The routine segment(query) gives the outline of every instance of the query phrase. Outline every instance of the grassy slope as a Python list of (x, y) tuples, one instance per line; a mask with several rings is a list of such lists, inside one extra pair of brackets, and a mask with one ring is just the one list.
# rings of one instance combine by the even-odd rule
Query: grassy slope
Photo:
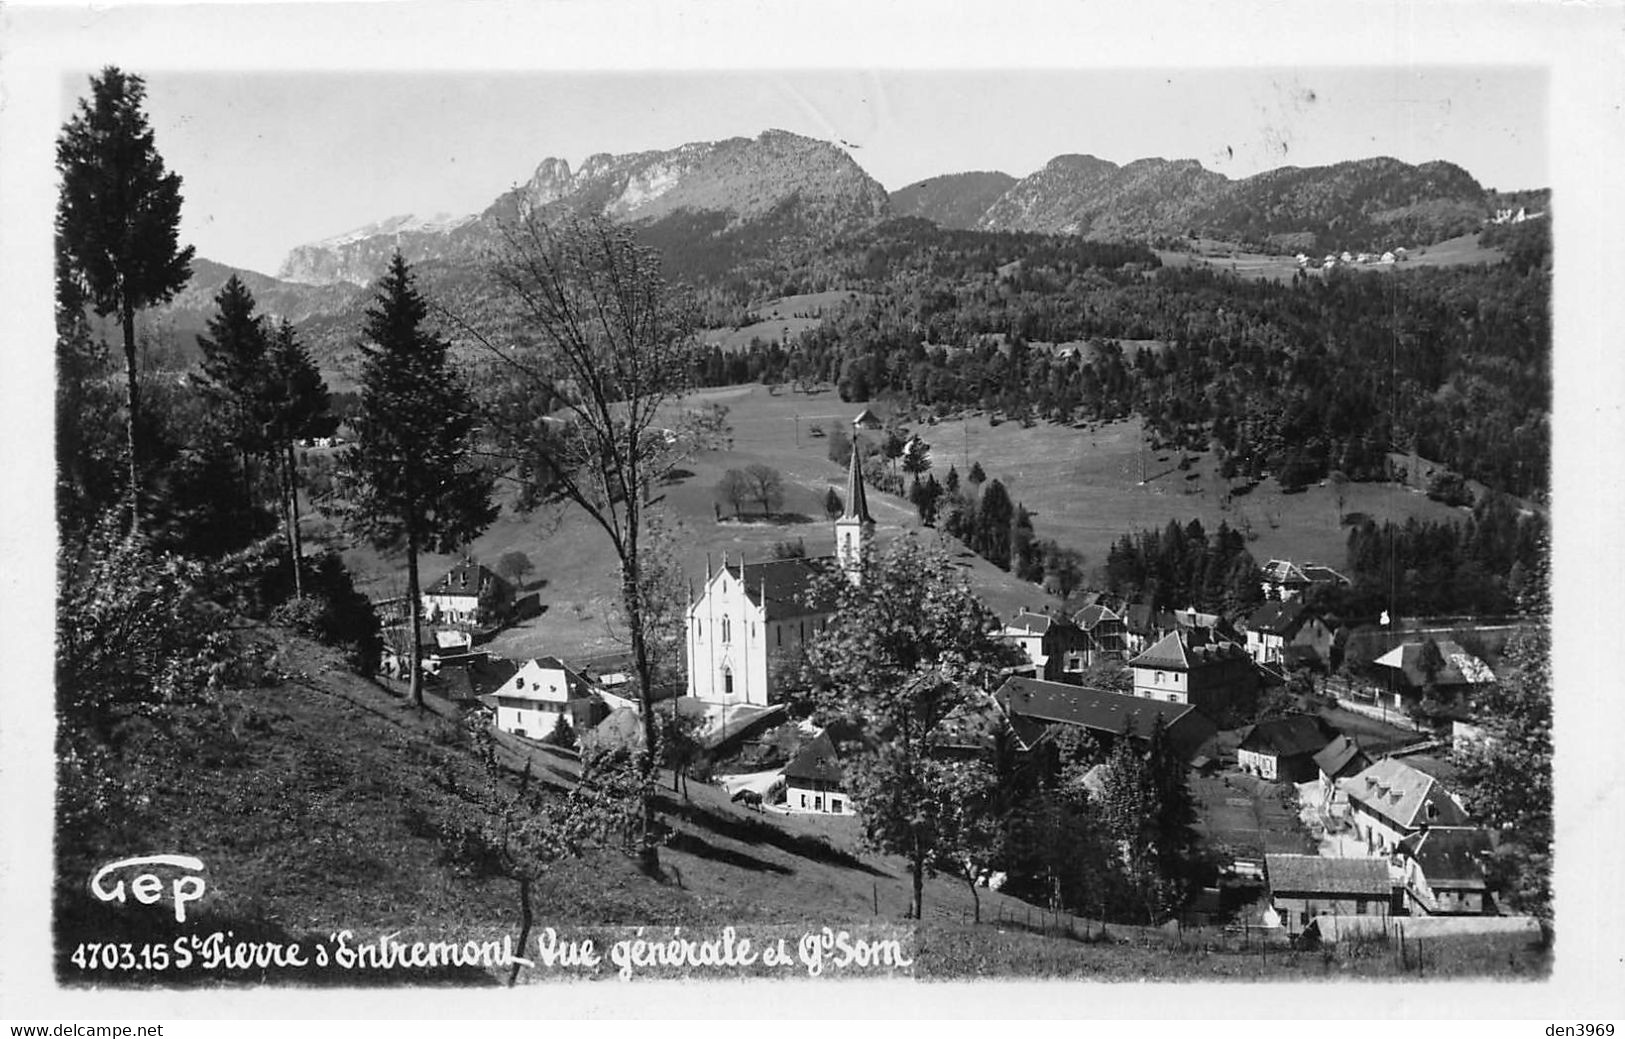
[[(1139, 486), (1141, 437), (1137, 419), (1079, 430), (1045, 423), (1027, 429), (1008, 421), (992, 427), (984, 416), (914, 427), (929, 443), (939, 480), (953, 464), (964, 474), (966, 452), (1033, 513), (1036, 534), (1081, 549), (1091, 570), (1102, 565), (1111, 542), (1128, 532), (1198, 518), (1209, 531), (1245, 520), (1257, 537), (1248, 547), (1260, 563), (1275, 557), (1343, 565), (1346, 539), (1330, 488), (1316, 487), (1286, 496), (1269, 480), (1225, 511), (1220, 508), (1220, 487), (1211, 456), (1200, 456), (1189, 471), (1176, 470), (1177, 454), (1146, 451), (1147, 485)], [(751, 385), (706, 390), (693, 398), (727, 405), (735, 439), (730, 450), (704, 452), (690, 461), (683, 477), (665, 489), (667, 505), (685, 528), (683, 568), (698, 586), (704, 579), (707, 559), (767, 558), (774, 542), (802, 538), (811, 555), (833, 551), (833, 532), (821, 506), (828, 487), (844, 495), (845, 468), (828, 460), (828, 440), (810, 436), (813, 423), (831, 429), (846, 423), (864, 406), (842, 402), (832, 391), (806, 394)], [(611, 629), (617, 585), (616, 567), (604, 533), (577, 511), (521, 518), (508, 512), (470, 548), (475, 556), (493, 565), (506, 550), (523, 550), (534, 562), (544, 614), (499, 635), (491, 648), (512, 658), (554, 653), (570, 657), (623, 649)], [(724, 471), (760, 461), (782, 471), (787, 493), (782, 515), (772, 523), (756, 522), (754, 505), (746, 505), (746, 522), (736, 521), (725, 503), (718, 523), (714, 487)], [(1345, 509), (1402, 521), (1409, 516), (1438, 519), (1460, 515), (1415, 491), (1389, 485), (1353, 484)], [(952, 546), (977, 590), (1000, 617), (1022, 606), (1059, 605), (1036, 586), (1027, 584)], [(404, 588), (404, 563), (359, 547), (346, 554), (369, 591), (379, 597)], [(869, 500), (882, 540), (919, 527), (912, 509), (901, 499), (871, 490)], [(438, 579), (452, 557), (427, 557), (422, 563), (424, 583)]]

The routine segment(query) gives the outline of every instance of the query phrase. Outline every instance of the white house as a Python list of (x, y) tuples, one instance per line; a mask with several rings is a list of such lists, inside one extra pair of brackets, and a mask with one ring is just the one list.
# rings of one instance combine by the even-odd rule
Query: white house
[(801, 749), (784, 771), (787, 807), (792, 810), (828, 814), (854, 814), (855, 809), (845, 788), (842, 770), (832, 742), (826, 733), (821, 733)]
[(530, 660), (492, 694), (496, 704), (496, 724), (500, 730), (539, 740), (553, 732), (561, 715), (569, 714), (569, 722), (578, 732), (593, 724), (592, 712), (595, 690), (587, 680), (556, 658), (550, 656)]
[(833, 607), (823, 577), (841, 571), (853, 582), (860, 580), (862, 555), (873, 535), (874, 523), (867, 509), (858, 442), (854, 439), (844, 514), (835, 523), (836, 555), (733, 563), (725, 557), (716, 573), (707, 573), (703, 588), (687, 609), (687, 694), (709, 703), (765, 706), (775, 701), (775, 662), (822, 631)]
[(480, 626), (492, 623), (511, 606), (515, 591), (510, 583), (484, 566), (470, 559), (465, 559), (422, 593), (422, 610), (429, 623)]
[(1450, 792), (1434, 778), (1396, 759), (1386, 758), (1375, 762), (1356, 775), (1339, 781), (1338, 788), (1346, 795), (1358, 835), (1366, 841), (1369, 849), (1391, 855), (1404, 839), (1422, 830), (1434, 827), (1463, 827), (1472, 825), (1472, 821)]

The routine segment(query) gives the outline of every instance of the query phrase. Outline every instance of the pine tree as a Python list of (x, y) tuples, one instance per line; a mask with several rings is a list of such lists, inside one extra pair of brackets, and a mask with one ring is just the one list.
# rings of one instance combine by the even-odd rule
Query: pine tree
[(117, 315), (121, 325), (125, 358), (130, 516), (131, 534), (139, 533), (142, 487), (139, 443), (140, 403), (136, 357), (135, 315), (138, 310), (167, 301), (189, 281), (193, 247), (178, 247), (181, 177), (166, 170), (143, 110), (144, 80), (109, 66), (91, 80), (91, 100), (81, 99), (76, 113), (65, 125), (57, 143), (56, 166), (62, 177), (56, 220), (58, 247), (100, 316)]
[(231, 276), (215, 297), (217, 313), (206, 322), (207, 334), (196, 337), (202, 356), (202, 382), (219, 407), (228, 436), (240, 459), (244, 510), (253, 510), (251, 458), (266, 452), (270, 386), (266, 358), (268, 339), (262, 318), (255, 313), (256, 303), (251, 293), (236, 275)]
[(824, 501), (824, 507), (827, 517), (832, 520), (837, 519), (841, 516), (844, 510), (844, 505), (836, 489), (831, 487), (827, 489)]
[(299, 526), (299, 472), (293, 447), (295, 439), (309, 434), (328, 411), (330, 404), (328, 389), (313, 360), (296, 338), (291, 325), (284, 319), (271, 342), (267, 360), (266, 401), (269, 418), (269, 437), (279, 462), (286, 513), (289, 548), (294, 574), (296, 598), (303, 595), (303, 549)]
[(411, 657), (410, 686), (413, 703), (422, 706), (419, 558), (421, 552), (445, 553), (473, 539), (496, 518), (491, 476), (471, 463), (475, 416), (469, 392), (447, 358), (447, 344), (422, 327), (429, 311), (402, 256), (397, 252), (366, 315), (357, 446), (345, 453), (343, 464), (354, 485), (351, 524), (380, 547), (401, 546), (406, 552)]
[(982, 494), (975, 526), (976, 551), (1003, 571), (1011, 568), (1011, 537), (1013, 517), (1013, 507), (1009, 497), (1001, 482), (996, 479), (988, 483)]

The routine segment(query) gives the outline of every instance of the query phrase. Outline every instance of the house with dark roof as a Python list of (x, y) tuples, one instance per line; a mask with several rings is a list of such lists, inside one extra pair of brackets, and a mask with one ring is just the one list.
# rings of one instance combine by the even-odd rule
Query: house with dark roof
[(431, 624), (480, 628), (499, 623), (512, 608), (516, 592), (510, 583), (478, 562), (466, 558), (422, 592), (422, 607), (425, 619)]
[(1260, 721), (1246, 729), (1237, 750), (1238, 764), (1242, 771), (1272, 781), (1298, 783), (1313, 780), (1318, 773), (1312, 757), (1327, 745), (1335, 732), (1316, 715), (1294, 714)]
[(786, 806), (792, 810), (829, 814), (855, 814), (855, 809), (845, 788), (842, 770), (834, 746), (827, 733), (822, 732), (804, 746), (784, 770)]
[(1336, 858), (1297, 854), (1265, 854), (1265, 875), (1273, 911), (1290, 934), (1299, 934), (1319, 915), (1363, 915), (1388, 916), (1394, 910), (1397, 885), (1386, 860), (1378, 858)]
[(1373, 851), (1392, 853), (1406, 837), (1436, 826), (1453, 827), (1472, 826), (1472, 821), (1455, 797), (1436, 779), (1394, 758), (1386, 758), (1375, 762), (1356, 775), (1339, 782), (1339, 789), (1346, 796), (1356, 831)]
[(1085, 636), (1068, 618), (1044, 612), (1036, 613), (1022, 607), (1004, 626), (1001, 634), (1024, 652), (1032, 667), (1034, 677), (1061, 682), (1066, 674), (1081, 671), (1084, 663)]
[(514, 677), (520, 665), (514, 661), (491, 657), (483, 652), (455, 661), (443, 661), (428, 688), (451, 702), (466, 706), (478, 704), (480, 697), (493, 693)]
[(1493, 847), (1490, 833), (1480, 827), (1429, 827), (1399, 842), (1397, 856), (1402, 861), (1407, 899), (1413, 911), (1430, 915), (1481, 915), (1494, 910), (1484, 862)]
[(1139, 740), (1148, 739), (1157, 720), (1161, 720), (1171, 744), (1184, 759), (1193, 763), (1214, 758), (1217, 730), (1213, 722), (1189, 705), (1151, 700), (1103, 690), (1012, 676), (995, 692), (995, 700), (1006, 715), (1020, 749), (1031, 751), (1051, 738), (1060, 726), (1073, 726), (1087, 731), (1107, 746), (1123, 735)]
[(862, 412), (852, 420), (856, 430), (877, 430), (883, 428), (883, 422), (870, 408), (864, 408)]
[(1319, 617), (1297, 601), (1263, 603), (1243, 623), (1246, 649), (1255, 662), (1261, 665), (1278, 665), (1312, 659), (1324, 665), (1329, 662), (1335, 634)]
[(1134, 696), (1191, 705), (1212, 717), (1219, 717), (1232, 708), (1246, 707), (1256, 697), (1260, 684), (1258, 671), (1242, 646), (1213, 633), (1212, 629), (1174, 630), (1128, 662), (1134, 673)]
[(1270, 560), (1261, 570), (1261, 584), (1266, 597), (1282, 601), (1300, 600), (1308, 589), (1317, 585), (1338, 585), (1347, 586), (1351, 583), (1348, 578), (1329, 567), (1314, 563), (1297, 564), (1287, 560)]
[(713, 573), (708, 560), (705, 581), (686, 609), (687, 695), (710, 703), (768, 706), (778, 695), (775, 663), (815, 637), (826, 626), (836, 599), (830, 578), (842, 576), (855, 583), (861, 581), (864, 546), (872, 542), (875, 525), (867, 507), (859, 441), (854, 437), (843, 515), (834, 522), (836, 552), (829, 556), (731, 562), (725, 553), (719, 568)]

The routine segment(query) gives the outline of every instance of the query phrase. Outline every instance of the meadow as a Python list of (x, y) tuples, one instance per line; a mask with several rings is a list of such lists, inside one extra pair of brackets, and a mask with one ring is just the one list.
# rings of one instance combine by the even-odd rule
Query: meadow
[[(1036, 533), (1084, 552), (1086, 573), (1102, 566), (1111, 543), (1131, 531), (1198, 519), (1211, 531), (1223, 520), (1253, 537), (1249, 549), (1260, 563), (1276, 557), (1343, 565), (1346, 536), (1329, 486), (1285, 496), (1271, 480), (1227, 505), (1212, 456), (1197, 454), (1188, 470), (1180, 471), (1176, 452), (1148, 450), (1137, 419), (1078, 428), (1043, 423), (1029, 427), (976, 417), (910, 426), (932, 446), (933, 471), (941, 481), (952, 464), (964, 475), (976, 461), (1032, 513)], [(833, 392), (746, 385), (697, 391), (684, 406), (715, 402), (728, 408), (732, 446), (698, 453), (663, 490), (663, 508), (680, 524), (681, 566), (696, 588), (723, 559), (768, 559), (775, 543), (802, 541), (811, 556), (833, 551), (833, 531), (822, 506), (829, 487), (845, 495), (846, 467), (828, 459), (828, 439), (812, 431), (845, 428), (866, 405), (888, 419), (886, 403), (845, 403)], [(616, 652), (626, 647), (613, 633), (619, 572), (604, 532), (578, 510), (543, 511), (525, 517), (508, 510), (467, 550), (492, 567), (505, 551), (523, 551), (535, 565), (530, 589), (538, 592), (544, 613), (499, 635), (490, 648), (504, 656), (523, 657), (551, 653), (569, 658)], [(1062, 607), (1059, 600), (947, 542), (945, 546), (992, 610), (1002, 618), (1020, 607)], [(740, 519), (714, 489), (725, 471), (757, 463), (770, 465), (782, 472), (786, 499), (774, 518), (761, 518), (749, 503)], [(1345, 510), (1382, 518), (1446, 518), (1460, 513), (1397, 485), (1355, 484), (1348, 487)], [(404, 589), (404, 560), (355, 545), (345, 555), (367, 593), (381, 599)], [(881, 542), (921, 527), (907, 501), (870, 488), (868, 499)], [(421, 562), (424, 584), (437, 579), (456, 558), (430, 555)]]
[[(1157, 250), (1164, 266), (1174, 267), (1203, 265), (1230, 271), (1247, 280), (1289, 281), (1299, 269), (1294, 255), (1251, 252), (1238, 248), (1232, 243), (1203, 239), (1194, 242), (1194, 251)], [(1479, 232), (1475, 232), (1409, 250), (1406, 260), (1393, 264), (1367, 264), (1353, 265), (1354, 270), (1386, 272), (1402, 271), (1410, 268), (1498, 263), (1507, 255), (1500, 249), (1481, 245)]]

